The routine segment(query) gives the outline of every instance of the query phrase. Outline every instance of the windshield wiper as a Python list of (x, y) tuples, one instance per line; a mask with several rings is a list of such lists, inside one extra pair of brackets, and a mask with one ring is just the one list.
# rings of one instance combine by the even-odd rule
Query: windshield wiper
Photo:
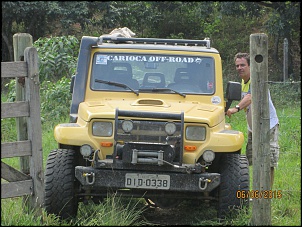
[(117, 87), (127, 88), (129, 89), (137, 95), (139, 95), (139, 93), (127, 85), (122, 83), (115, 82), (102, 80), (96, 79), (95, 78), (95, 82), (102, 83), (110, 85), (119, 86)]
[(171, 91), (180, 95), (183, 97), (186, 97), (186, 94), (179, 92), (173, 89), (167, 88), (146, 88), (142, 89), (138, 89), (141, 90), (149, 90), (153, 92), (162, 91)]

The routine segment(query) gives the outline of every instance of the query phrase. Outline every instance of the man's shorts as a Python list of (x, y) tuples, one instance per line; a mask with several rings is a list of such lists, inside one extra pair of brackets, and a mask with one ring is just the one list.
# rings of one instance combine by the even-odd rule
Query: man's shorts
[[(271, 129), (270, 130), (270, 166), (273, 167), (277, 167), (279, 158), (279, 147), (278, 142), (279, 128), (279, 124), (278, 124)], [(248, 141), (246, 147), (246, 154), (250, 167), (253, 163), (252, 162), (252, 132), (248, 131), (247, 136), (248, 134)]]

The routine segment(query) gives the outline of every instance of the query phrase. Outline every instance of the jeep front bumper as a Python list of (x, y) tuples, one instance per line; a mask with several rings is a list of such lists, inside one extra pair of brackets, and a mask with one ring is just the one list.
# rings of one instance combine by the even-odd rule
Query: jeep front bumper
[(81, 184), (85, 189), (93, 188), (93, 190), (112, 189), (112, 190), (127, 189), (136, 190), (134, 189), (155, 190), (181, 192), (209, 192), (216, 188), (220, 183), (220, 174), (216, 173), (190, 173), (166, 171), (167, 172), (152, 171), (144, 172), (136, 170), (122, 169), (98, 169), (91, 167), (76, 166), (75, 171), (75, 175)]

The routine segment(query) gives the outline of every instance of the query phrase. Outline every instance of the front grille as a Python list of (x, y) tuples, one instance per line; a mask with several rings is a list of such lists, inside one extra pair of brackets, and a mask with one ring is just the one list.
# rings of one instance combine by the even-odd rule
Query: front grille
[[(119, 162), (120, 159), (124, 165), (132, 165), (143, 164), (160, 166), (169, 164), (170, 166), (174, 164), (182, 165), (182, 143), (184, 119), (184, 113), (177, 114), (169, 113), (145, 112), (141, 112), (125, 111), (116, 109), (115, 122), (115, 135), (114, 135), (116, 143), (114, 157), (115, 157), (114, 162)], [(174, 122), (176, 126), (176, 132), (172, 135), (168, 135), (165, 131), (165, 124), (168, 122)], [(133, 121), (133, 129), (129, 132), (124, 132), (122, 128), (122, 124), (125, 119)]]
[[(119, 119), (118, 122), (117, 128), (116, 141), (131, 142), (135, 142), (158, 143), (166, 143), (167, 141), (167, 134), (165, 131), (165, 125), (168, 121), (142, 120), (136, 120), (132, 119), (134, 125), (133, 130), (129, 133), (125, 133), (122, 129), (122, 124), (123, 120)], [(174, 122), (176, 125), (176, 131), (173, 136), (174, 137), (180, 138), (181, 134), (181, 123), (179, 122)]]

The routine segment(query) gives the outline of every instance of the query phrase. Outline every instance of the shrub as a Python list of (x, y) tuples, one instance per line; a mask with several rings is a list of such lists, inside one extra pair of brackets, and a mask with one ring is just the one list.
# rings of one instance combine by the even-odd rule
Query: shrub
[(41, 99), (41, 111), (42, 121), (47, 120), (59, 119), (68, 115), (71, 102), (70, 84), (71, 80), (70, 78), (63, 77), (55, 83), (53, 83), (49, 81), (44, 81), (41, 85), (40, 93)]
[(34, 46), (37, 50), (39, 58), (39, 71), (40, 81), (42, 82), (46, 80), (55, 81), (63, 77), (67, 77), (71, 75), (75, 74), (77, 61), (77, 57), (79, 48), (79, 42), (77, 38), (73, 36), (62, 36), (60, 37), (40, 38), (34, 42)]

